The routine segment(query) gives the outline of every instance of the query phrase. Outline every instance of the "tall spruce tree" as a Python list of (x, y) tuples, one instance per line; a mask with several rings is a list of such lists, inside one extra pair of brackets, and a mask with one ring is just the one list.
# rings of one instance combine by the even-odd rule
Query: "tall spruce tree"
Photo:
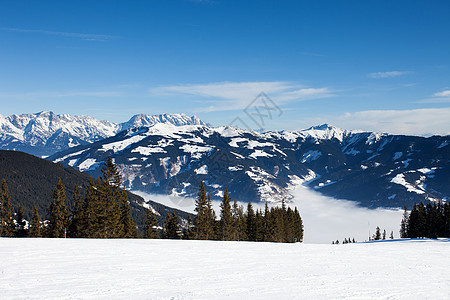
[(234, 200), (232, 209), (233, 227), (234, 228), (233, 235), (233, 240), (238, 241), (242, 241), (246, 240), (246, 231), (245, 216), (243, 206), (239, 205), (238, 204), (236, 200)]
[(256, 241), (256, 217), (251, 202), (248, 202), (247, 208), (246, 223), (246, 230), (247, 240), (250, 241)]
[(0, 236), (6, 237), (10, 237), (14, 236), (15, 230), (14, 214), (12, 205), (11, 205), (9, 196), (8, 187), (4, 179), (3, 178), (0, 190), (0, 202), (1, 206), (0, 215)]
[(36, 205), (34, 205), (33, 210), (32, 218), (31, 219), (29, 229), (29, 236), (32, 237), (40, 237), (42, 236), (41, 231), (41, 223), (40, 219)]
[(222, 240), (228, 241), (229, 240), (233, 240), (233, 234), (234, 236), (233, 229), (234, 229), (232, 216), (231, 209), (230, 199), (227, 188), (225, 188), (223, 197), (222, 201), (220, 205), (221, 209), (220, 216), (220, 220), (219, 239)]
[(166, 218), (161, 236), (164, 239), (180, 239), (179, 230), (179, 219), (175, 212), (172, 212), (172, 214), (168, 214)]
[(83, 201), (80, 190), (76, 184), (74, 187), (74, 191), (72, 203), (73, 203), (73, 208), (71, 214), (71, 221), (69, 227), (69, 233), (70, 237), (83, 237), (83, 233), (82, 235), (83, 230), (84, 220)]
[(66, 231), (68, 227), (69, 223), (69, 217), (67, 209), (66, 202), (65, 188), (60, 178), (53, 193), (53, 201), (50, 205), (49, 212), (49, 225), (48, 223), (49, 236), (55, 238), (60, 238), (65, 237)]
[(409, 237), (408, 230), (409, 232), (408, 224), (409, 220), (409, 216), (406, 205), (404, 207), (404, 211), (403, 216), (401, 222), (400, 229), (399, 233), (401, 238), (407, 238)]
[(144, 238), (150, 239), (154, 239), (158, 238), (158, 231), (157, 226), (158, 226), (156, 217), (152, 210), (153, 209), (146, 209), (145, 219), (144, 232)]
[(16, 229), (15, 236), (18, 237), (26, 237), (28, 233), (28, 231), (26, 227), (26, 222), (24, 213), (22, 205), (20, 205), (18, 209), (18, 211), (16, 215)]
[(204, 240), (213, 239), (215, 238), (214, 229), (214, 224), (215, 218), (211, 203), (210, 196), (211, 195), (207, 196), (204, 183), (205, 182), (201, 181), (199, 189), (198, 197), (196, 201), (196, 205), (195, 210), (197, 213), (195, 217), (193, 222), (194, 226), (194, 238)]

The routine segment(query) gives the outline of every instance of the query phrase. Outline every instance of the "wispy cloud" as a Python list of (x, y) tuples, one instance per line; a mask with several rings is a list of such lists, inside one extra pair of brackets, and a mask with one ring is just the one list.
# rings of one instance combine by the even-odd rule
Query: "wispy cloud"
[(369, 131), (386, 132), (395, 134), (416, 135), (420, 135), (427, 136), (437, 134), (442, 135), (446, 135), (450, 134), (450, 107), (445, 108), (414, 109), (408, 110), (375, 110), (354, 112), (345, 114), (327, 121), (340, 127), (348, 129), (360, 129)]
[(439, 92), (434, 94), (433, 96), (436, 97), (450, 97), (450, 90), (444, 90), (446, 91)]
[(392, 78), (407, 75), (415, 73), (411, 71), (389, 71), (387, 72), (376, 72), (368, 74), (367, 76), (370, 78), (378, 79), (383, 78)]
[(429, 98), (417, 101), (417, 103), (446, 103), (450, 102), (450, 90), (443, 90), (443, 91), (435, 93), (430, 97)]
[(49, 35), (69, 37), (85, 40), (90, 41), (98, 41), (103, 42), (111, 40), (118, 38), (117, 36), (97, 34), (76, 33), (70, 32), (51, 31), (47, 30), (31, 29), (24, 29), (4, 27), (0, 27), (0, 30), (3, 31), (23, 33), (31, 33)]
[(200, 108), (199, 111), (222, 111), (243, 109), (259, 94), (263, 92), (273, 99), (279, 106), (291, 101), (302, 101), (330, 97), (334, 96), (334, 92), (327, 87), (314, 88), (302, 86), (295, 83), (279, 81), (270, 81), (266, 82), (224, 82), (195, 85), (181, 85), (160, 87), (151, 89), (150, 93), (154, 95), (185, 95), (197, 97), (200, 102), (208, 105)]

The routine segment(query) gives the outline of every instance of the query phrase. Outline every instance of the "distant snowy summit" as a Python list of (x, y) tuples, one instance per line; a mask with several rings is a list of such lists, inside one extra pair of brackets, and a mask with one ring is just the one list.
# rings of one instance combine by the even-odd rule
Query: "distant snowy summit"
[(190, 117), (184, 114), (167, 114), (155, 115), (139, 114), (131, 117), (129, 121), (121, 123), (116, 123), (98, 120), (90, 116), (72, 116), (68, 114), (64, 114), (58, 115), (52, 112), (44, 111), (38, 113), (17, 115), (4, 116), (0, 115), (0, 149), (7, 150), (14, 150), (26, 152), (38, 156), (47, 156), (69, 148), (81, 145), (86, 145), (114, 135), (124, 130), (137, 127), (146, 126), (151, 126), (160, 123), (171, 124), (175, 126), (192, 125), (197, 125), (208, 126), (208, 124), (195, 116)]

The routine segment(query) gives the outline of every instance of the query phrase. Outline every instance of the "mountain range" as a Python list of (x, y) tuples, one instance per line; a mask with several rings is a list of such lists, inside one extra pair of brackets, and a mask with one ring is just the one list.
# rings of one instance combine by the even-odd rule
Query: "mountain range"
[(418, 137), (343, 130), (326, 124), (304, 130), (256, 132), (229, 127), (211, 127), (204, 124), (176, 126), (170, 122), (140, 127), (131, 127), (107, 138), (59, 152), (49, 157), (51, 161), (86, 172), (95, 177), (100, 175), (100, 167), (107, 157), (111, 156), (119, 166), (125, 179), (124, 186), (130, 190), (190, 197), (196, 197), (200, 180), (204, 181), (213, 198), (219, 199), (226, 187), (237, 200), (279, 202), (283, 199), (290, 200), (289, 190), (299, 184), (306, 184), (321, 193), (338, 198), (356, 201), (366, 207), (411, 207), (414, 202), (447, 200), (450, 194), (450, 136)]
[(184, 114), (167, 114), (155, 115), (139, 114), (132, 117), (129, 121), (121, 123), (115, 123), (107, 121), (101, 121), (89, 116), (73, 116), (66, 114), (58, 115), (52, 112), (43, 111), (38, 113), (17, 115), (4, 116), (0, 115), (0, 149), (23, 151), (41, 157), (45, 157), (60, 151), (81, 145), (86, 145), (114, 135), (124, 130), (136, 127), (147, 126), (151, 126), (158, 123), (168, 123), (176, 125), (208, 125), (195, 116), (189, 117)]

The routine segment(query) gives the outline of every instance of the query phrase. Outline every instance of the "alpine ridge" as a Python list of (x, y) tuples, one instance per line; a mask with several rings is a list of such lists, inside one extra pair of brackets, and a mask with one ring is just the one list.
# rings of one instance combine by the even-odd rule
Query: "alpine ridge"
[(131, 128), (121, 132), (116, 135), (89, 145), (76, 147), (49, 157), (53, 161), (99, 177), (99, 167), (110, 155), (124, 174), (124, 186), (130, 190), (173, 195), (195, 197), (200, 180), (205, 182), (207, 191), (216, 199), (220, 198), (225, 187), (241, 201), (260, 201), (279, 202), (283, 199), (290, 200), (289, 190), (296, 185), (305, 184), (322, 193), (333, 197), (355, 201), (366, 207), (396, 207), (411, 206), (414, 202), (447, 200), (450, 194), (450, 136), (418, 137), (343, 130), (326, 124), (296, 131), (276, 131), (258, 132), (228, 127), (209, 127), (202, 125), (175, 126), (169, 123), (159, 123), (152, 126)]
[(143, 126), (151, 126), (158, 123), (169, 123), (177, 126), (186, 125), (209, 125), (195, 116), (189, 117), (184, 114), (169, 114), (153, 115), (139, 114), (132, 117), (129, 121), (121, 123), (115, 123), (107, 121), (101, 121), (89, 116), (73, 116), (66, 114), (58, 115), (52, 112), (43, 111), (38, 113), (6, 116), (0, 115), (0, 149), (5, 150), (13, 150), (22, 151), (37, 156), (44, 157), (75, 146), (86, 145), (114, 135), (123, 130)]

